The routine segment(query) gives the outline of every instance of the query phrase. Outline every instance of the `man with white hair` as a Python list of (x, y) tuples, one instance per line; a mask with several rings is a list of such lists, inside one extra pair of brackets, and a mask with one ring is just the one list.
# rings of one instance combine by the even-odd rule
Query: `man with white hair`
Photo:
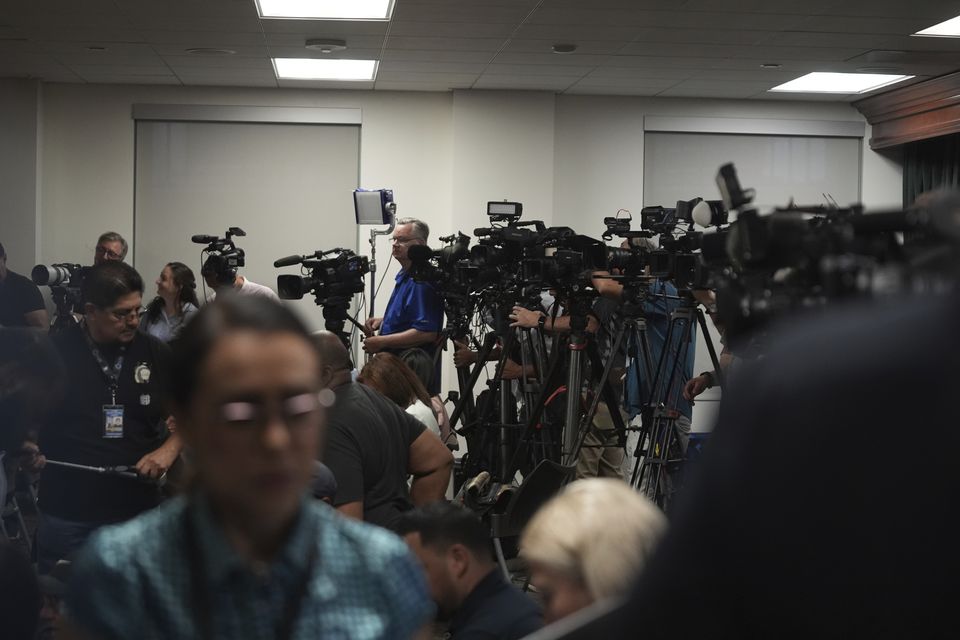
[[(392, 253), (402, 267), (396, 278), (396, 284), (389, 300), (383, 317), (371, 317), (366, 320), (364, 350), (370, 354), (385, 351), (400, 353), (411, 348), (420, 348), (433, 358), (443, 321), (443, 308), (442, 301), (432, 285), (424, 282), (416, 282), (409, 273), (411, 262), (407, 254), (411, 245), (426, 245), (429, 235), (429, 226), (416, 218), (402, 218), (397, 221), (392, 237), (393, 246)], [(439, 371), (435, 370), (427, 390), (433, 395), (439, 393)]]

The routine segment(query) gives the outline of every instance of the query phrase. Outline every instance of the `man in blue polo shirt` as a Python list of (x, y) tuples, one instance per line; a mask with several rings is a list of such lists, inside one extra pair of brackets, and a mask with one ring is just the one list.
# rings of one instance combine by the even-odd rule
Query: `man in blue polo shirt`
[[(369, 317), (365, 324), (366, 337), (363, 349), (370, 354), (385, 351), (399, 353), (411, 348), (421, 348), (433, 357), (443, 321), (443, 302), (431, 284), (415, 282), (408, 272), (411, 262), (407, 256), (409, 246), (416, 244), (426, 245), (430, 228), (422, 221), (412, 218), (403, 218), (397, 221), (392, 237), (393, 247), (392, 254), (402, 266), (396, 278), (396, 284), (389, 300), (383, 317)], [(428, 390), (433, 395), (439, 394), (439, 362)], [(373, 335), (378, 329), (380, 335)]]

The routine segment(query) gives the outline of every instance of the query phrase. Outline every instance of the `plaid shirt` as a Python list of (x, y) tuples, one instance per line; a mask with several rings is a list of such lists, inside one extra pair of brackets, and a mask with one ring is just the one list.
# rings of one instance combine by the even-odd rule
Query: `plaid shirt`
[(433, 611), (422, 572), (401, 540), (386, 530), (345, 519), (321, 503), (306, 501), (288, 541), (273, 563), (256, 572), (234, 552), (203, 500), (189, 501), (181, 497), (128, 522), (99, 530), (75, 562), (67, 603), (70, 618), (82, 629), (102, 638), (181, 639), (199, 638), (198, 617), (193, 600), (184, 519), (191, 508), (203, 566), (200, 574), (207, 583), (214, 635), (218, 638), (243, 639), (273, 638), (286, 605), (301, 579), (312, 544), (316, 546), (316, 559), (292, 638), (402, 639), (411, 637), (430, 617)]

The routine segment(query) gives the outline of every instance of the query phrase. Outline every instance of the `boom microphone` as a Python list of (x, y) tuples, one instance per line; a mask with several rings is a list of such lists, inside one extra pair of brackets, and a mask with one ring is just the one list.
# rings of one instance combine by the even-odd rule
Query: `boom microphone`
[(217, 241), (219, 238), (213, 235), (200, 234), (191, 236), (191, 240), (193, 243), (204, 244), (208, 244)]

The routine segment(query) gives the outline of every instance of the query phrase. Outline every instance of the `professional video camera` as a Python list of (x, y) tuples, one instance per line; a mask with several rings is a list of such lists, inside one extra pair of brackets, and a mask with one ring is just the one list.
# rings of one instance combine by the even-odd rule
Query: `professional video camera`
[(81, 290), (84, 277), (90, 268), (78, 264), (64, 263), (57, 263), (50, 265), (36, 265), (31, 272), (31, 279), (37, 286), (49, 286), (57, 311), (57, 316), (51, 329), (57, 331), (73, 323), (72, 313), (82, 313), (82, 297)]
[(247, 234), (238, 227), (230, 227), (222, 238), (212, 235), (192, 235), (191, 240), (195, 243), (208, 245), (202, 252), (207, 256), (201, 268), (201, 275), (212, 277), (217, 285), (232, 285), (236, 278), (238, 268), (245, 266), (245, 254), (243, 249), (237, 247), (232, 239), (234, 236), (243, 237)]
[(301, 299), (308, 294), (312, 294), (317, 305), (322, 306), (327, 330), (337, 333), (346, 344), (348, 338), (343, 332), (344, 323), (348, 320), (362, 328), (349, 314), (349, 307), (354, 294), (364, 292), (364, 276), (369, 272), (369, 259), (348, 249), (336, 248), (326, 251), (319, 250), (309, 255), (294, 255), (275, 260), (274, 267), (302, 265), (303, 275), (283, 274), (276, 279), (279, 298), (293, 300)]
[[(736, 350), (762, 352), (764, 330), (772, 320), (806, 309), (819, 308), (831, 301), (870, 297), (891, 292), (904, 293), (938, 275), (928, 266), (936, 263), (936, 256), (955, 256), (957, 226), (952, 216), (926, 216), (910, 210), (866, 214), (860, 204), (848, 208), (791, 205), (761, 216), (751, 205), (754, 190), (742, 190), (732, 163), (722, 167), (716, 179), (727, 206), (740, 208), (737, 220), (702, 244), (702, 256), (713, 272), (718, 291), (718, 312), (727, 332), (728, 341)], [(916, 241), (906, 244), (901, 240), (904, 232), (912, 233)]]
[[(645, 207), (641, 212), (641, 230), (635, 231), (630, 229), (631, 218), (609, 217), (604, 219), (606, 230), (602, 237), (608, 240), (616, 235), (628, 240), (628, 248), (608, 250), (608, 268), (622, 274), (625, 279), (651, 277), (671, 279), (679, 290), (688, 290), (705, 287), (708, 277), (699, 255), (704, 238), (714, 234), (706, 234), (693, 228), (694, 223), (705, 228), (713, 226), (719, 228), (728, 223), (728, 212), (721, 201), (708, 201), (698, 197), (688, 201), (678, 201), (675, 208), (666, 208), (661, 206)], [(656, 248), (650, 246), (653, 236), (659, 236), (659, 242)], [(648, 242), (638, 241), (637, 238), (647, 238)]]

